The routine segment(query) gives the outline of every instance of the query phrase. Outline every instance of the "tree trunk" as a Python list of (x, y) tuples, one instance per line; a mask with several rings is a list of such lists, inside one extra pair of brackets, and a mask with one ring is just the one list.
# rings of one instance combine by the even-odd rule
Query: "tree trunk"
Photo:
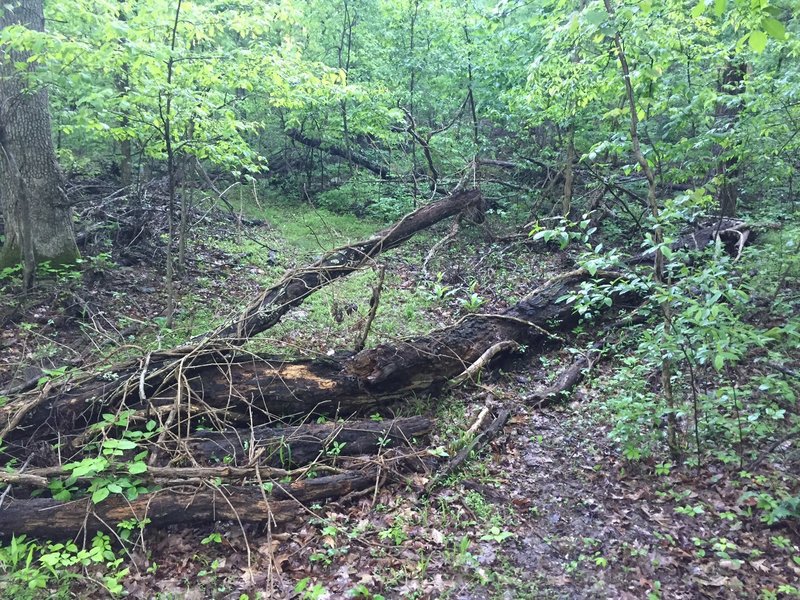
[(572, 204), (574, 173), (574, 165), (576, 152), (574, 143), (575, 129), (574, 124), (570, 124), (567, 133), (567, 145), (564, 172), (564, 186), (562, 202), (562, 215), (568, 219), (571, 212)]
[[(742, 108), (739, 103), (733, 103), (734, 99), (745, 92), (745, 75), (748, 67), (745, 62), (737, 63), (732, 61), (727, 63), (723, 71), (719, 94), (728, 96), (727, 102), (720, 102), (717, 107), (716, 117), (721, 123), (720, 129), (731, 135), (735, 128), (735, 123)], [(738, 183), (740, 163), (737, 157), (730, 149), (726, 150), (721, 147), (717, 147), (717, 155), (728, 154), (727, 158), (718, 158), (717, 173), (721, 176), (722, 180), (717, 192), (717, 200), (719, 204), (720, 214), (725, 217), (731, 217), (736, 215), (739, 194)]]
[[(53, 146), (46, 89), (29, 89), (34, 83), (16, 71), (15, 65), (21, 63), (28, 64), (27, 74), (32, 74), (36, 63), (27, 63), (30, 53), (5, 49), (0, 52), (0, 196), (6, 227), (6, 239), (0, 254), (0, 269), (24, 262), (26, 287), (31, 285), (34, 265), (48, 260), (51, 266), (70, 264), (79, 257), (71, 222), (71, 211), (64, 192)], [(0, 13), (0, 29), (14, 25), (23, 25), (42, 32), (44, 24), (42, 0), (26, 0), (12, 8), (7, 5)]]
[(147, 523), (152, 527), (161, 527), (172, 524), (193, 524), (223, 520), (246, 522), (283, 522), (305, 514), (303, 505), (334, 497), (339, 497), (376, 485), (377, 469), (360, 472), (351, 472), (313, 479), (300, 480), (287, 485), (276, 483), (270, 493), (258, 486), (212, 486), (182, 485), (144, 494), (131, 501), (116, 494), (98, 504), (93, 504), (87, 496), (67, 503), (45, 498), (19, 499), (7, 499), (0, 513), (0, 536), (5, 537), (24, 532), (31, 536), (51, 538), (64, 538), (82, 530), (96, 531), (129, 519)]

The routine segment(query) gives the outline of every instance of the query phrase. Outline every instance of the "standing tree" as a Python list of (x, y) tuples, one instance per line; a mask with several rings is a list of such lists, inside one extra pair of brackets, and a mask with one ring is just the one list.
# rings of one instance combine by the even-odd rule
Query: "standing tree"
[[(0, 196), (5, 224), (5, 241), (0, 252), (0, 269), (23, 262), (23, 282), (26, 289), (31, 288), (36, 265), (47, 260), (52, 266), (73, 263), (79, 256), (71, 224), (71, 212), (62, 185), (62, 179), (56, 159), (51, 136), (51, 126), (46, 89), (33, 89), (26, 73), (31, 73), (36, 62), (29, 51), (21, 47), (0, 46)], [(0, 30), (21, 26), (36, 31), (43, 31), (44, 21), (42, 0), (22, 0), (19, 4), (0, 7)], [(26, 71), (18, 71), (18, 65), (25, 65)]]

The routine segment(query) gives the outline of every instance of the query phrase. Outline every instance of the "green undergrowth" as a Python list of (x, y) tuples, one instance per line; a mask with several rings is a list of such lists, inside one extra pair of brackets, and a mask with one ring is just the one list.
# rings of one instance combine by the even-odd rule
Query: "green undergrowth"
[[(773, 458), (770, 454), (783, 441), (799, 435), (800, 421), (795, 409), (800, 392), (797, 365), (800, 360), (800, 300), (797, 293), (800, 276), (800, 225), (796, 219), (779, 230), (766, 230), (736, 261), (717, 248), (682, 260), (674, 281), (655, 294), (669, 302), (672, 311), (667, 325), (657, 302), (650, 303), (651, 317), (647, 323), (626, 329), (613, 351), (617, 357), (612, 370), (595, 383), (604, 393), (598, 418), (611, 425), (610, 435), (619, 452), (633, 464), (667, 465), (666, 470), (681, 464), (697, 470), (716, 464), (753, 484), (742, 486), (757, 498), (755, 514), (767, 523), (800, 518), (800, 488), (781, 476), (753, 478), (748, 469)], [(660, 381), (665, 358), (669, 361), (672, 401)], [(669, 420), (676, 424), (674, 443), (669, 441)]]

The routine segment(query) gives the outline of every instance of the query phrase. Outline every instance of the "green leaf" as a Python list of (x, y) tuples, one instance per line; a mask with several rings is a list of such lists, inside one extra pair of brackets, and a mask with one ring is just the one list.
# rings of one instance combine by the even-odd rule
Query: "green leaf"
[(590, 10), (585, 13), (584, 17), (588, 23), (594, 25), (598, 25), (606, 21), (609, 15), (606, 12), (598, 10)]
[(107, 487), (103, 487), (96, 490), (92, 495), (92, 502), (96, 504), (100, 503), (108, 497), (110, 493), (110, 491)]
[(717, 354), (714, 358), (713, 364), (714, 364), (715, 369), (719, 371), (723, 368), (724, 364), (724, 358), (725, 358), (723, 354)]
[(751, 31), (749, 38), (749, 45), (752, 50), (757, 53), (763, 52), (766, 46), (768, 38), (766, 33), (762, 31)]
[(773, 17), (768, 17), (763, 19), (761, 25), (770, 36), (778, 40), (784, 40), (786, 36), (785, 25)]
[(143, 462), (135, 462), (137, 463), (130, 464), (128, 468), (129, 473), (134, 475), (143, 473), (147, 471), (147, 465)]
[(703, 15), (706, 9), (705, 0), (699, 0), (698, 4), (693, 8), (691, 12), (691, 16), (696, 19)]
[(53, 499), (64, 502), (71, 500), (71, 493), (68, 489), (63, 489), (57, 493), (53, 495)]
[(714, 5), (714, 12), (717, 17), (721, 17), (724, 13), (727, 7), (727, 0), (715, 0)]

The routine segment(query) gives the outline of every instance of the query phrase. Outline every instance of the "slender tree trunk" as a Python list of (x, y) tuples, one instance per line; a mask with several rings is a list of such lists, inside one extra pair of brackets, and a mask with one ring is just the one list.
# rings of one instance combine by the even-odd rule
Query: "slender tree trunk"
[[(351, 56), (353, 37), (353, 29), (355, 25), (356, 16), (351, 14), (348, 0), (343, 0), (343, 22), (338, 51), (338, 68), (345, 73), (349, 81)], [(348, 120), (347, 100), (343, 98), (340, 102), (340, 108), (342, 120), (342, 129), (344, 145), (348, 158), (348, 167), (351, 175), (353, 171), (353, 162), (351, 158), (351, 147)]]
[[(722, 159), (718, 159), (717, 172), (722, 178), (717, 194), (720, 212), (722, 216), (735, 216), (737, 208), (739, 192), (738, 187), (738, 178), (740, 170), (740, 163), (735, 155)], [(729, 61), (725, 66), (720, 84), (719, 94), (733, 97), (741, 95), (745, 90), (745, 76), (747, 68), (746, 64)], [(717, 107), (716, 116), (721, 123), (721, 129), (727, 133), (732, 133), (735, 127), (735, 123), (741, 110), (741, 105), (728, 102), (720, 102)], [(720, 146), (717, 150), (719, 155), (725, 152)]]
[[(127, 187), (132, 184), (132, 144), (130, 138), (126, 137), (119, 141), (120, 160), (119, 161), (119, 172), (120, 182), (122, 186)], [(126, 62), (121, 65), (122, 75), (116, 79), (115, 86), (120, 98), (125, 98), (128, 94), (130, 82), (129, 77), (130, 68), (128, 63)], [(123, 0), (119, 0), (119, 20), (123, 22), (127, 21), (127, 15), (125, 11), (125, 5)], [(127, 110), (123, 112), (119, 122), (120, 127), (127, 128), (130, 123)], [(121, 38), (118, 43), (120, 47), (124, 49), (125, 39)]]
[(562, 201), (562, 213), (565, 218), (569, 217), (571, 210), (571, 204), (573, 195), (574, 169), (574, 164), (576, 153), (574, 143), (575, 128), (574, 124), (570, 124), (567, 132), (567, 136), (566, 145), (567, 143), (564, 173), (564, 187)]
[[(409, 49), (409, 55), (411, 63), (409, 85), (409, 112), (413, 118), (415, 110), (416, 67), (415, 58), (415, 30), (419, 9), (419, 0), (414, 0), (412, 5), (413, 11), (410, 18)], [(413, 205), (416, 210), (417, 207), (418, 186), (416, 177), (417, 169), (416, 142), (412, 139), (412, 167), (413, 189)]]
[(167, 88), (165, 104), (165, 109), (162, 113), (163, 129), (167, 155), (168, 169), (168, 193), (169, 197), (168, 214), (168, 225), (169, 229), (166, 253), (166, 284), (168, 300), (166, 312), (166, 325), (169, 329), (173, 326), (174, 312), (176, 303), (174, 281), (174, 261), (172, 249), (175, 233), (176, 170), (176, 157), (172, 142), (171, 118), (172, 104), (172, 85), (174, 61), (174, 57), (182, 0), (178, 0), (171, 34), (170, 55), (167, 64)]
[(474, 92), (473, 58), (472, 59), (473, 45), (469, 31), (465, 12), (465, 23), (463, 29), (467, 46), (467, 57), (468, 93), (467, 100), (469, 108), (472, 125), (473, 141), (475, 148), (475, 157), (477, 157), (479, 150), (479, 128)]
[[(28, 64), (27, 74), (34, 72), (35, 62), (27, 63), (30, 53), (5, 50), (0, 51), (0, 202), (4, 214), (6, 239), (0, 254), (0, 269), (23, 262), (25, 286), (32, 286), (35, 264), (47, 261), (53, 266), (73, 263), (79, 256), (73, 233), (70, 208), (62, 186), (62, 178), (56, 159), (53, 145), (47, 93), (45, 89), (30, 89), (24, 75), (16, 71), (15, 64)], [(38, 31), (44, 30), (43, 0), (26, 0), (18, 5), (8, 5), (0, 11), (0, 29), (13, 25), (21, 24)]]

